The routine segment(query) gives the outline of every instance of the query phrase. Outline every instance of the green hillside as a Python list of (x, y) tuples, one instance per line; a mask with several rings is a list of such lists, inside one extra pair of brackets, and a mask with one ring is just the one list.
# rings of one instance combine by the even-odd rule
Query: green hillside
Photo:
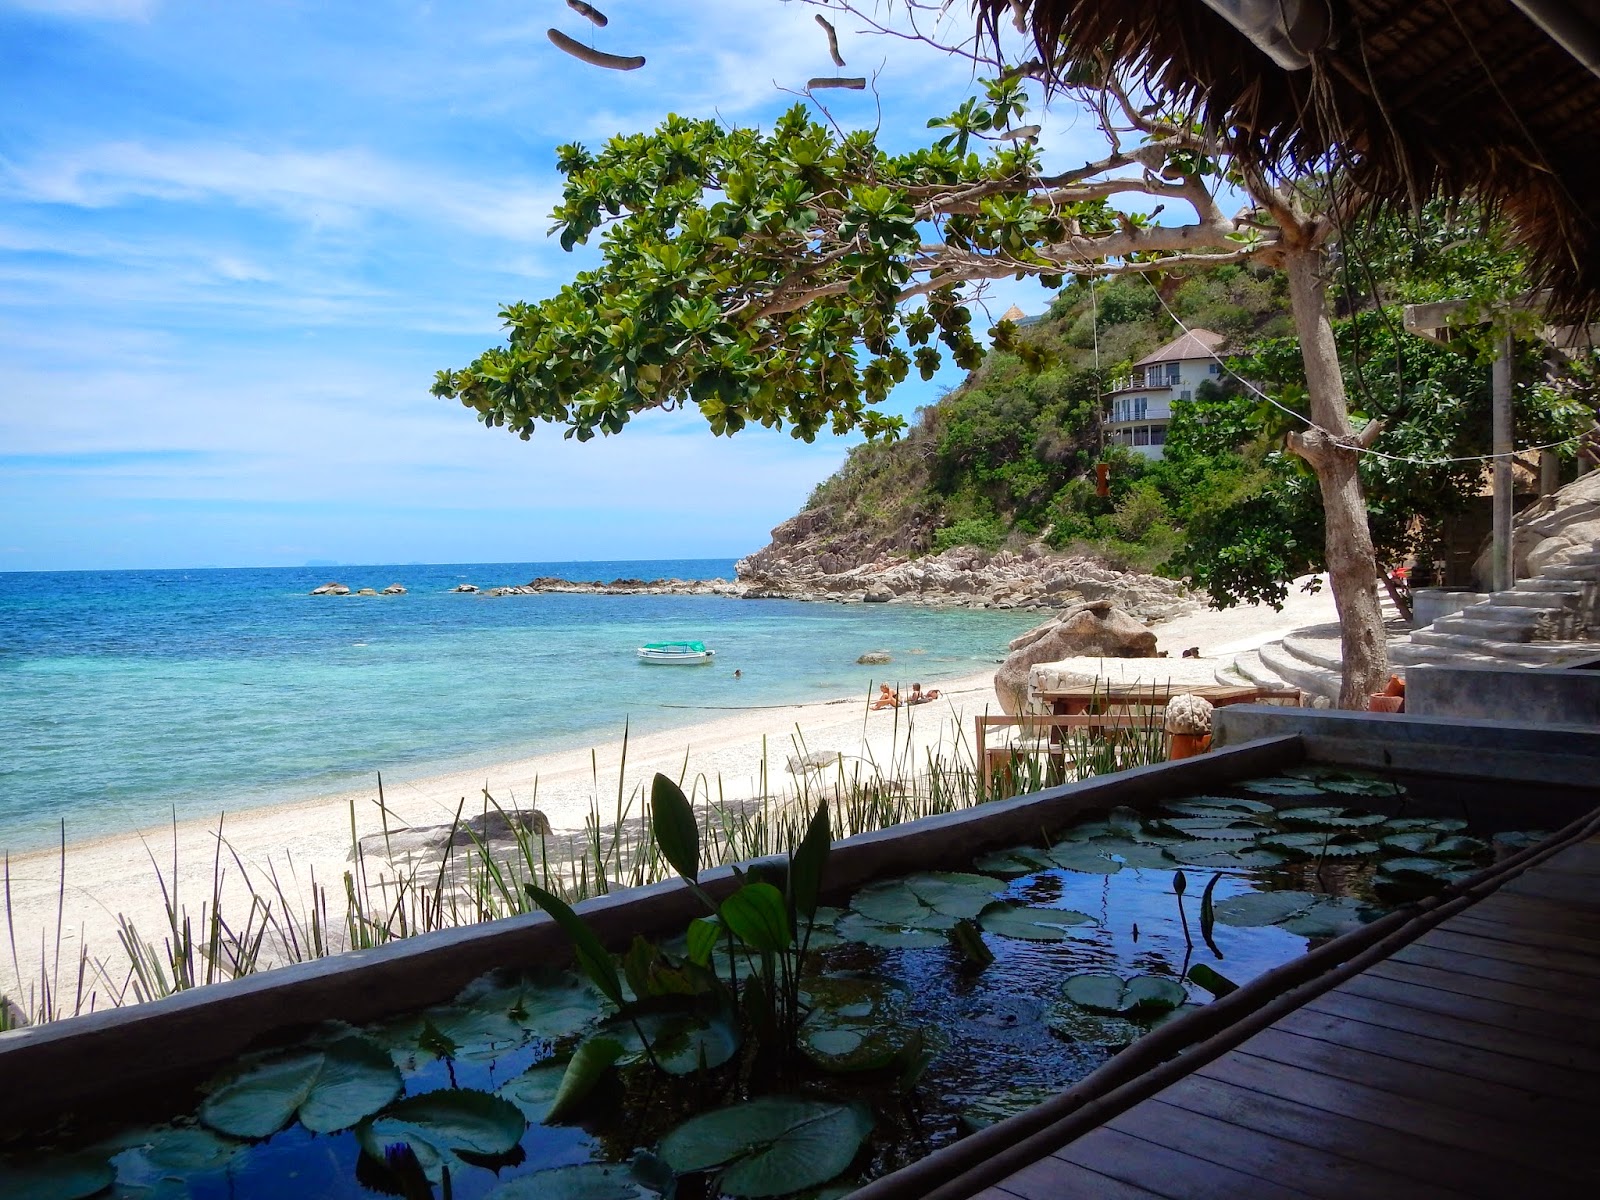
[[(1160, 296), (1145, 278), (1126, 278), (1064, 287), (1046, 315), (1021, 331), (1016, 353), (993, 351), (965, 382), (922, 411), (901, 440), (855, 447), (840, 470), (815, 489), (806, 508), (819, 517), (822, 548), (849, 563), (865, 562), (885, 552), (920, 554), (968, 543), (989, 548), (1041, 537), (1058, 550), (1091, 550), (1118, 564), (1151, 569), (1163, 562), (1179, 537), (1156, 489), (1138, 486), (1142, 463), (1120, 448), (1101, 448), (1100, 418), (1110, 379), (1179, 333), (1167, 307), (1188, 327), (1211, 329), (1238, 343), (1290, 333), (1283, 278), (1261, 268), (1224, 267), (1198, 277), (1166, 284)], [(1094, 495), (1093, 466), (1098, 461), (1112, 461), (1113, 498), (1108, 502)]]

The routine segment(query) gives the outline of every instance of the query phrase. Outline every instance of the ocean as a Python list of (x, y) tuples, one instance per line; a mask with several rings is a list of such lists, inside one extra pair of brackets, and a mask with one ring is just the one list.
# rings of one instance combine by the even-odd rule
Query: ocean
[[(486, 588), (552, 575), (575, 579), (732, 577), (733, 559), (35, 573), (0, 573), (0, 848), (15, 854), (50, 842), (102, 836), (185, 817), (204, 816), (357, 787), (380, 771), (413, 777), (619, 739), (623, 732), (691, 725), (739, 708), (866, 694), (875, 680), (935, 682), (973, 673), (1002, 656), (1006, 642), (1038, 620), (1033, 614), (694, 596), (539, 595), (492, 597), (451, 592), (462, 581)], [(717, 651), (715, 665), (697, 668), (641, 666), (633, 653), (641, 642), (700, 638)], [(311, 597), (310, 589), (335, 578), (353, 589), (401, 583), (408, 594), (388, 597)], [(854, 659), (869, 648), (891, 651), (891, 666), (861, 666)]]

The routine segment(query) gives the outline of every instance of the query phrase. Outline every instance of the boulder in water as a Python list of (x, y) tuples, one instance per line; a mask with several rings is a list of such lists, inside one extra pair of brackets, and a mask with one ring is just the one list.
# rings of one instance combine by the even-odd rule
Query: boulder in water
[(891, 653), (886, 650), (871, 650), (861, 654), (856, 660), (857, 664), (870, 665), (879, 665), (891, 662)]
[(406, 594), (407, 589), (398, 583), (394, 583), (382, 590), (382, 595), (399, 595)]
[(347, 586), (337, 582), (329, 582), (312, 590), (309, 594), (314, 596), (323, 595), (347, 595), (351, 592)]

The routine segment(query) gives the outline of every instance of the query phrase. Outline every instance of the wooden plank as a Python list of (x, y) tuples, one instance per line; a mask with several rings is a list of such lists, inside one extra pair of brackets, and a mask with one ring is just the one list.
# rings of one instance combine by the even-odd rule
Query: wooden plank
[(1584, 874), (1570, 874), (1565, 872), (1533, 870), (1505, 884), (1497, 894), (1508, 896), (1531, 897), (1556, 902), (1586, 914), (1600, 913), (1600, 895), (1596, 894), (1594, 877)]
[(1600, 923), (1586, 914), (1577, 913), (1556, 902), (1506, 893), (1503, 889), (1450, 920), (1449, 924), (1464, 923), (1483, 930), (1499, 930), (1501, 935), (1516, 940), (1516, 936), (1525, 936), (1535, 944), (1590, 954), (1600, 953)]
[(1436, 1038), (1577, 1071), (1600, 1072), (1600, 1054), (1570, 1043), (1356, 995), (1337, 989), (1307, 1001), (1305, 1009), (1337, 1017), (1348, 1017), (1389, 1028)]
[(1327, 1200), (1342, 1200), (1354, 1196), (1414, 1194), (1416, 1181), (1317, 1148), (1247, 1128), (1168, 1103), (1158, 1097), (1138, 1105), (1114, 1118), (1109, 1127), (1217, 1164), (1226, 1165), (1265, 1180), (1292, 1180), (1295, 1188)]
[(1528, 967), (1561, 978), (1563, 987), (1600, 995), (1600, 957), (1592, 960), (1576, 955), (1482, 938), (1441, 927), (1397, 953), (1395, 959), (1445, 967), (1459, 962), (1465, 970), (1514, 983)]
[[(1415, 1198), (1494, 1195), (1512, 1172), (1525, 1180), (1527, 1173), (1495, 1159), (1407, 1135), (1384, 1124), (1333, 1112), (1277, 1094), (1269, 1094), (1222, 1077), (1239, 1056), (1231, 1053), (1209, 1066), (1221, 1068), (1221, 1075), (1202, 1071), (1161, 1093), (1162, 1101), (1262, 1133), (1331, 1153), (1375, 1169), (1379, 1175), (1362, 1183), (1358, 1193), (1364, 1195), (1398, 1177), (1408, 1180), (1406, 1194)], [(1342, 1180), (1342, 1186), (1353, 1187), (1355, 1178)]]
[(1485, 998), (1468, 996), (1431, 987), (1381, 978), (1369, 972), (1354, 977), (1337, 987), (1334, 992), (1411, 1007), (1426, 1012), (1464, 1019), (1503, 1030), (1524, 1033), (1570, 1044), (1576, 1049), (1591, 1051), (1591, 1060), (1600, 1065), (1600, 1028), (1594, 1022)]
[[(1280, 1024), (1249, 1038), (1237, 1051), (1271, 1061), (1302, 1067), (1405, 1097), (1441, 1105), (1519, 1125), (1589, 1131), (1600, 1123), (1600, 1098), (1584, 1077), (1573, 1073), (1570, 1096), (1546, 1091), (1541, 1074), (1554, 1070), (1513, 1059), (1501, 1060), (1520, 1070), (1521, 1087), (1470, 1072), (1473, 1062), (1452, 1056), (1450, 1068), (1393, 1057), (1291, 1031)], [(1399, 1038), (1410, 1037), (1366, 1026), (1372, 1032)]]
[(1365, 973), (1373, 977), (1412, 983), (1445, 991), (1503, 1002), (1558, 1015), (1592, 1018), (1600, 998), (1600, 981), (1585, 981), (1589, 986), (1569, 987), (1567, 981), (1572, 978), (1534, 968), (1517, 968), (1515, 980), (1495, 978), (1486, 972), (1473, 971), (1469, 964), (1459, 960), (1443, 966), (1420, 962), (1403, 951), (1386, 961), (1374, 965)]
[(1241, 1169), (1225, 1166), (1131, 1135), (1108, 1125), (1092, 1130), (1051, 1156), (1164, 1196), (1189, 1200), (1292, 1200), (1309, 1194), (1278, 1181), (1250, 1174)]
[(1002, 1180), (999, 1184), (978, 1194), (973, 1200), (1058, 1200), (1064, 1197), (1082, 1197), (1086, 1200), (1149, 1200), (1161, 1195), (1137, 1185), (1118, 1180), (1062, 1159), (1046, 1156)]
[(1519, 1090), (1542, 1090), (1551, 1096), (1573, 1103), (1593, 1103), (1595, 1096), (1594, 1080), (1590, 1074), (1437, 1037), (1376, 1025), (1344, 1015), (1331, 1015), (1305, 1008), (1283, 1017), (1272, 1029), (1409, 1063), (1432, 1067)]
[[(1476, 1171), (1498, 1182), (1501, 1195), (1510, 1191), (1502, 1185), (1515, 1176), (1529, 1183), (1559, 1187), (1558, 1180), (1600, 1181), (1600, 1166), (1588, 1152), (1592, 1140), (1563, 1131), (1538, 1130), (1490, 1119), (1441, 1105), (1408, 1102), (1393, 1093), (1299, 1067), (1234, 1052), (1207, 1065), (1201, 1074), (1273, 1097), (1361, 1121), (1381, 1121), (1382, 1125), (1412, 1143), (1419, 1157), (1429, 1143), (1477, 1163)], [(1472, 1081), (1461, 1077), (1452, 1089), (1455, 1093), (1473, 1086)]]
[(1600, 941), (1576, 937), (1534, 924), (1512, 925), (1500, 920), (1489, 919), (1469, 911), (1450, 920), (1444, 928), (1453, 933), (1489, 940), (1495, 940), (1539, 950), (1545, 950), (1587, 961), (1600, 960)]

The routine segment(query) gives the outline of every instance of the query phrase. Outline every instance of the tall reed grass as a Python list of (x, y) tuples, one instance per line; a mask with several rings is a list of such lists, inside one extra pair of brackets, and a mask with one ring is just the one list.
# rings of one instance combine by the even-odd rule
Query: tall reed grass
[[(539, 833), (524, 809), (507, 809), (486, 789), (469, 813), (465, 797), (457, 807), (438, 861), (408, 862), (392, 846), (404, 827), (392, 828), (381, 775), (377, 783), (382, 835), (360, 839), (353, 804), (350, 812), (351, 862), (338, 881), (300, 875), (292, 859), (250, 870), (229, 842), (219, 819), (209, 893), (194, 912), (178, 895), (177, 824), (169, 868), (149, 852), (165, 921), (153, 936), (119, 914), (116, 948), (91, 949), (82, 934), (66, 939), (66, 834), (63, 826), (55, 927), (42, 932), (38, 973), (24, 980), (14, 920), (10, 858), (4, 862), (4, 887), (15, 991), (0, 998), (0, 1029), (51, 1021), (103, 1008), (147, 1001), (282, 965), (380, 945), (419, 934), (517, 915), (533, 909), (523, 884), (534, 883), (572, 903), (617, 888), (649, 884), (672, 875), (651, 837), (644, 785), (625, 788), (628, 740), (625, 729), (616, 791), (601, 803), (599, 759), (591, 754), (594, 789), (582, 830)], [(887, 760), (811, 754), (797, 729), (784, 771), (775, 774), (765, 746), (753, 797), (728, 797), (721, 777), (678, 778), (699, 815), (704, 861), (727, 864), (792, 851), (820, 801), (828, 801), (836, 838), (868, 832), (1077, 779), (1162, 760), (1166, 754), (1158, 713), (1135, 728), (1115, 731), (1065, 730), (1058, 755), (1042, 758), (1021, 752), (986, 780), (960, 720), (949, 720), (931, 745), (914, 737), (912, 723), (898, 712)], [(227, 901), (222, 884), (231, 866), (247, 882), (247, 901)], [(489, 837), (472, 817), (498, 817), (506, 836)], [(77, 946), (63, 962), (64, 940)], [(537, 781), (530, 806), (538, 811)]]

